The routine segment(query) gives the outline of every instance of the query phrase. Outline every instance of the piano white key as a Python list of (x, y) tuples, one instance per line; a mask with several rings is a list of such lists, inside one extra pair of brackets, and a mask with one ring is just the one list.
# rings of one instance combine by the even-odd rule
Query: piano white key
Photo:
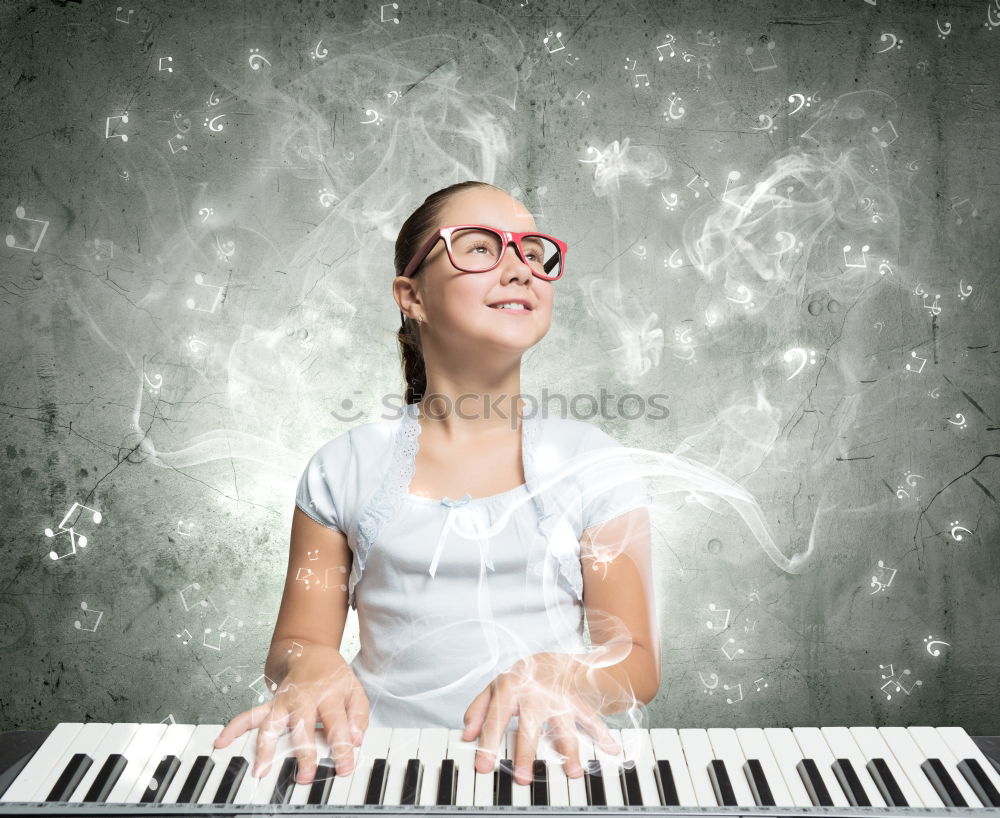
[(457, 781), (455, 798), (457, 806), (474, 806), (474, 795), (476, 779), (476, 771), (474, 767), (476, 750), (479, 742), (475, 739), (468, 741), (463, 740), (464, 729), (451, 728), (448, 734), (447, 758), (454, 760), (457, 773)]
[(851, 806), (833, 770), (832, 765), (835, 759), (820, 729), (815, 727), (793, 727), (792, 732), (802, 752), (802, 757), (812, 759), (816, 764), (820, 774), (833, 802), (834, 806), (841, 807)]
[(188, 742), (179, 755), (180, 765), (168, 788), (161, 803), (175, 804), (191, 770), (195, 760), (200, 755), (210, 755), (213, 748), (212, 744), (224, 727), (220, 724), (196, 725)]
[[(60, 722), (48, 735), (0, 799), (3, 802), (32, 802), (35, 792), (39, 790), (43, 781), (49, 780), (57, 763), (63, 756), (67, 748), (84, 727), (84, 723)], [(49, 790), (56, 779), (50, 779)]]
[(943, 807), (944, 803), (921, 768), (921, 763), (925, 760), (920, 751), (905, 727), (880, 727), (878, 730), (885, 742), (890, 748), (897, 761), (918, 794), (925, 807)]
[(562, 754), (555, 745), (555, 736), (544, 732), (540, 735), (537, 751), (537, 757), (546, 762), (550, 806), (570, 806), (569, 791)]
[(113, 754), (125, 755), (125, 750), (139, 728), (139, 723), (113, 723), (98, 745), (94, 748), (93, 762), (68, 801), (77, 802), (82, 802), (92, 786), (107, 758)]
[(991, 806), (982, 802), (969, 785), (957, 765), (959, 760), (933, 727), (925, 726), (912, 726), (907, 728), (911, 736), (919, 748), (924, 759), (937, 758), (941, 760), (952, 779), (970, 807)]
[[(651, 728), (649, 732), (655, 759), (662, 759), (670, 762), (673, 780), (677, 792), (680, 805), (684, 807), (697, 807), (699, 804), (678, 732), (676, 728)], [(714, 793), (712, 799), (714, 806)]]
[(374, 762), (377, 758), (387, 758), (389, 750), (392, 728), (377, 728), (369, 727), (365, 732), (358, 753), (346, 803), (350, 805), (363, 805), (372, 771)]
[[(247, 760), (248, 766), (245, 776), (251, 775), (254, 756), (257, 732), (254, 728), (235, 738), (224, 748), (212, 748), (210, 753), (214, 766), (196, 803), (213, 803), (215, 795), (231, 760), (235, 757), (241, 757)], [(218, 737), (219, 729), (211, 741)]]
[(623, 759), (633, 761), (636, 766), (636, 770), (643, 806), (656, 806), (661, 804), (655, 775), (656, 759), (649, 730), (637, 728), (622, 728), (619, 732), (621, 737), (620, 742), (623, 748)]
[(499, 745), (496, 749), (495, 759), (492, 754), (493, 747), (484, 748), (491, 752), (486, 757), (492, 761), (492, 768), (485, 773), (475, 769), (473, 806), (492, 806), (494, 802), (494, 792), (495, 774), (499, 769), (499, 760), (506, 757), (506, 731), (500, 738)]
[[(607, 806), (624, 806), (625, 802), (622, 790), (620, 771), (624, 758), (622, 753), (613, 754), (604, 750), (598, 742), (593, 742), (596, 760), (600, 763), (602, 772)], [(608, 728), (613, 740), (621, 746), (620, 729)]]
[(270, 802), (284, 759), (288, 756), (294, 754), (291, 732), (286, 729), (277, 739), (268, 769), (266, 774), (259, 778), (253, 774), (254, 766), (256, 762), (256, 739), (254, 744), (255, 748), (254, 758), (249, 758), (250, 767), (243, 779), (232, 801), (233, 804), (266, 804)]
[[(385, 731), (392, 728), (374, 728), (370, 727), (363, 732), (361, 746), (352, 745), (351, 750), (353, 760), (350, 772), (343, 774), (337, 771), (332, 783), (327, 804), (345, 806), (351, 803), (349, 799), (357, 781), (364, 777), (364, 783), (357, 785), (360, 790), (360, 798), (363, 802), (368, 779), (370, 775), (373, 756), (371, 752), (387, 752), (387, 739)], [(360, 772), (359, 768), (366, 757), (368, 761), (367, 772)], [(380, 731), (376, 735), (370, 736), (374, 730)]]
[(129, 795), (137, 783), (146, 766), (147, 762), (161, 742), (168, 726), (164, 723), (141, 724), (123, 754), (127, 760), (126, 767), (108, 796), (107, 803), (136, 803), (128, 801)]
[(738, 806), (757, 806), (754, 798), (744, 771), (745, 757), (734, 729), (730, 728), (708, 728), (707, 733), (715, 758), (723, 760), (726, 766)]
[(867, 769), (868, 758), (862, 753), (849, 728), (842, 726), (820, 728), (822, 733), (829, 747), (834, 758), (845, 758), (849, 760), (859, 780), (873, 807), (883, 807), (887, 806), (886, 802)]
[(761, 728), (736, 728), (735, 732), (745, 759), (759, 759), (776, 806), (796, 806), (795, 802), (786, 785), (773, 753)]
[(413, 758), (417, 758), (420, 734), (420, 728), (392, 728), (387, 759), (387, 779), (384, 797), (382, 803), (388, 805), (401, 805), (402, 786), (408, 761)]
[(715, 758), (707, 732), (703, 729), (693, 728), (679, 728), (678, 733), (684, 752), (696, 797), (700, 806), (719, 807), (708, 770), (709, 764)]
[(875, 727), (869, 726), (857, 726), (849, 728), (866, 760), (879, 757), (884, 759), (899, 787), (909, 807), (923, 807), (924, 805), (918, 794), (914, 789), (907, 776), (898, 763), (893, 753)]
[(81, 730), (74, 736), (72, 742), (65, 747), (61, 756), (57, 758), (48, 775), (44, 777), (29, 800), (36, 801), (45, 801), (53, 787), (68, 764), (76, 753), (84, 753), (94, 759), (95, 751), (105, 735), (112, 727), (111, 723), (91, 722), (83, 725)]
[[(525, 784), (520, 784), (513, 777), (513, 766), (512, 769), (512, 789), (511, 798), (512, 806), (517, 807), (531, 806), (531, 783)], [(513, 764), (517, 751), (517, 729), (508, 728), (506, 742), (508, 756)], [(533, 775), (532, 761), (527, 763), (529, 776)], [(537, 759), (537, 744), (534, 755)]]
[(436, 804), (437, 793), (441, 770), (441, 762), (447, 757), (450, 728), (442, 727), (429, 727), (420, 729), (418, 756), (423, 765), (423, 777), (416, 804), (423, 806), (431, 806)]
[(995, 788), (1000, 792), (1000, 775), (992, 763), (981, 751), (963, 727), (937, 727), (936, 730), (941, 738), (960, 762), (965, 759), (974, 759), (978, 761), (988, 779), (992, 782)]
[(316, 770), (313, 780), (305, 784), (296, 783), (287, 803), (302, 805), (308, 804), (309, 795), (314, 782), (321, 773), (319, 766), (327, 758), (330, 764), (335, 767), (334, 757), (326, 740), (323, 728), (317, 724), (314, 740), (316, 756)]
[(812, 807), (813, 804), (797, 769), (797, 765), (803, 758), (800, 748), (791, 730), (787, 728), (763, 728), (764, 736), (773, 753), (776, 763), (795, 806), (800, 807)]
[(588, 807), (588, 802), (586, 781), (587, 761), (594, 757), (592, 742), (587, 734), (574, 725), (573, 729), (577, 744), (577, 760), (584, 772), (576, 777), (567, 776), (567, 786), (569, 802), (569, 806)]
[(195, 729), (195, 724), (168, 724), (163, 732), (159, 742), (153, 749), (135, 780), (132, 789), (125, 795), (124, 803), (138, 803), (151, 783), (157, 768), (164, 756), (170, 755), (179, 756), (189, 740)]

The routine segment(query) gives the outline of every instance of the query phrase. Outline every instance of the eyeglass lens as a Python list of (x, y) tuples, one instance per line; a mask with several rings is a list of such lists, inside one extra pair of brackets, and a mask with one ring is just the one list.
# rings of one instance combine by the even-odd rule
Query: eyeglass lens
[[(463, 228), (452, 233), (451, 238), (452, 260), (459, 269), (469, 272), (485, 271), (496, 265), (503, 247), (503, 239), (498, 233), (480, 228)], [(523, 236), (520, 242), (525, 260), (535, 274), (545, 278), (558, 278), (562, 271), (562, 256), (559, 246), (544, 236), (540, 234)]]

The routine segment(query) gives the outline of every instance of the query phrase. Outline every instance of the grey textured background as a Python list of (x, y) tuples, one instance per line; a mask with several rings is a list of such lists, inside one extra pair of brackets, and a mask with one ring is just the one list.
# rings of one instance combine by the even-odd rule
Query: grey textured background
[[(385, 396), (401, 396), (390, 256), (399, 225), (430, 191), (467, 178), (491, 181), (523, 201), (570, 249), (549, 336), (523, 359), (524, 391), (613, 396), (609, 413), (594, 414), (585, 396), (573, 408), (630, 446), (688, 457), (752, 491), (779, 547), (788, 555), (815, 544), (807, 572), (783, 572), (725, 501), (652, 488), (665, 683), (640, 726), (961, 724), (974, 735), (1000, 734), (997, 390), (998, 0), (950, 4), (861, 0), (793, 3), (455, 2), (400, 0), (397, 11), (376, 3), (178, 2), (161, 3), (5, 2), (0, 13), (2, 197), (0, 263), (3, 578), (0, 587), (0, 728), (46, 729), (63, 720), (223, 722), (255, 703), (283, 582), (295, 482), (309, 455), (331, 436), (379, 415)], [(628, 393), (641, 410), (626, 418), (617, 398)], [(358, 650), (353, 611), (343, 653)], [(651, 395), (666, 395), (667, 413), (651, 410)]]

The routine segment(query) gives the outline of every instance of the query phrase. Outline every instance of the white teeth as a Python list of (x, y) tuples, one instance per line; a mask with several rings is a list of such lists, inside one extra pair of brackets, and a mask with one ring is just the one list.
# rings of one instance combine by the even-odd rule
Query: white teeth
[(494, 309), (509, 309), (525, 311), (528, 309), (520, 304), (507, 303), (509, 304), (502, 304), (493, 306)]

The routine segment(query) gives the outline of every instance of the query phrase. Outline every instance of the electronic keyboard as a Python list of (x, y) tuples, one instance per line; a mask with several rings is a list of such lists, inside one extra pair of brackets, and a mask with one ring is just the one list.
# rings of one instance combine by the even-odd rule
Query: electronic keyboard
[(480, 813), (490, 815), (602, 812), (615, 814), (696, 815), (768, 814), (851, 816), (892, 813), (902, 815), (1000, 815), (1000, 765), (984, 752), (997, 746), (991, 738), (974, 739), (961, 727), (631, 728), (609, 730), (622, 751), (612, 755), (583, 732), (577, 732), (583, 777), (568, 777), (550, 736), (539, 737), (530, 784), (516, 784), (511, 770), (517, 731), (511, 727), (502, 738), (493, 771), (480, 773), (474, 766), (478, 740), (462, 741), (462, 730), (446, 728), (369, 728), (354, 751), (354, 768), (338, 776), (322, 731), (316, 733), (317, 767), (313, 782), (296, 783), (297, 763), (288, 731), (279, 738), (269, 771), (260, 779), (251, 774), (258, 730), (250, 730), (220, 750), (212, 746), (223, 724), (58, 723), (39, 747), (0, 777), (0, 815), (276, 814), (310, 812), (332, 814)]

